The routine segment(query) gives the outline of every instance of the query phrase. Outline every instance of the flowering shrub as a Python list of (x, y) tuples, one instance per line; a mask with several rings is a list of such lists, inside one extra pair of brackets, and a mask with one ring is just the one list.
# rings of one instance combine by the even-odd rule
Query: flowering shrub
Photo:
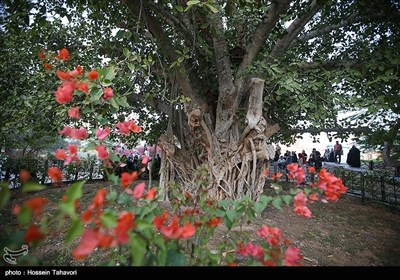
[[(92, 69), (86, 74), (82, 67), (76, 66), (74, 70), (54, 70), (61, 83), (55, 93), (55, 98), (58, 103), (68, 106), (66, 112), (70, 118), (76, 122), (75, 127), (65, 125), (60, 134), (73, 139), (82, 140), (91, 139), (89, 146), (97, 152), (98, 159), (102, 160), (110, 184), (97, 192), (87, 209), (82, 209), (80, 202), (85, 181), (79, 181), (71, 185), (58, 206), (57, 218), (69, 225), (65, 238), (66, 246), (79, 237), (79, 243), (71, 253), (76, 260), (84, 260), (97, 248), (105, 249), (114, 248), (130, 253), (128, 258), (120, 256), (119, 263), (127, 265), (283, 265), (291, 266), (300, 265), (302, 258), (299, 250), (283, 237), (279, 229), (262, 225), (258, 232), (259, 242), (226, 242), (214, 247), (210, 247), (210, 238), (214, 235), (216, 228), (225, 225), (229, 230), (250, 222), (262, 213), (269, 204), (281, 209), (281, 203), (294, 204), (294, 212), (309, 219), (313, 215), (307, 205), (317, 200), (328, 201), (336, 201), (340, 195), (346, 192), (346, 188), (339, 179), (322, 169), (318, 176), (313, 169), (309, 169), (319, 179), (315, 185), (302, 186), (306, 175), (304, 170), (296, 164), (288, 164), (289, 176), (295, 184), (288, 194), (284, 194), (281, 187), (276, 183), (283, 175), (279, 173), (271, 175), (272, 187), (275, 191), (275, 196), (261, 195), (259, 201), (255, 202), (245, 196), (238, 200), (225, 200), (217, 201), (207, 196), (207, 187), (210, 181), (207, 171), (203, 168), (197, 169), (196, 193), (183, 192), (177, 184), (170, 182), (171, 197), (170, 210), (163, 209), (157, 200), (160, 190), (143, 183), (134, 184), (141, 171), (123, 172), (118, 176), (114, 172), (119, 166), (119, 158), (111, 148), (107, 146), (105, 140), (111, 133), (125, 137), (133, 133), (140, 133), (143, 129), (133, 120), (127, 120), (114, 123), (110, 120), (105, 121), (100, 112), (106, 107), (114, 112), (120, 106), (127, 106), (125, 97), (120, 96), (112, 89), (112, 81), (115, 75), (115, 68), (111, 66), (103, 69)], [(12, 209), (20, 223), (27, 228), (23, 241), (36, 246), (52, 232), (47, 225), (47, 218), (43, 216), (43, 210), (49, 202), (43, 197), (35, 197)], [(63, 49), (55, 56), (43, 53), (39, 56), (44, 61), (44, 68), (49, 72), (68, 61), (70, 56), (67, 50)], [(78, 145), (69, 145), (67, 151), (59, 150), (55, 151), (55, 157), (68, 165), (73, 162), (80, 163), (77, 153)], [(61, 181), (63, 175), (59, 168), (53, 166), (48, 169), (48, 176), (55, 182)], [(43, 186), (28, 182), (23, 186), (23, 191), (41, 190)], [(144, 156), (141, 164), (147, 164), (149, 158)], [(92, 130), (88, 130), (87, 123), (96, 125)], [(5, 197), (7, 191), (3, 186), (2, 192)], [(269, 171), (265, 170), (264, 175), (269, 177)], [(86, 118), (88, 123), (79, 122)]]

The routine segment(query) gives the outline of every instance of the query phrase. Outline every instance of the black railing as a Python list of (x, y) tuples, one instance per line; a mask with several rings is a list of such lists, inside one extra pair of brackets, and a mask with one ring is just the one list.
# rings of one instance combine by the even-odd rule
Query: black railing
[(348, 189), (348, 193), (360, 196), (364, 205), (368, 201), (379, 202), (400, 209), (399, 193), (400, 191), (400, 178), (392, 175), (388, 172), (376, 170), (374, 171), (367, 170), (359, 171), (349, 170), (342, 167), (335, 167), (333, 171), (336, 177), (340, 177)]

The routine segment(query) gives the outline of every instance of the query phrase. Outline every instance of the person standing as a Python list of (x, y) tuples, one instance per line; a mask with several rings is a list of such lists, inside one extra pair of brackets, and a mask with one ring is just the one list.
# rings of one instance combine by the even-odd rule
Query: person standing
[(350, 148), (349, 152), (347, 156), (347, 160), (346, 163), (348, 164), (352, 167), (358, 167), (358, 169), (361, 165), (360, 158), (360, 151), (354, 144), (351, 149)]
[(342, 145), (338, 142), (340, 141), (336, 141), (336, 144), (334, 146), (334, 151), (335, 161), (339, 163), (340, 165), (341, 161), (341, 156), (343, 153)]

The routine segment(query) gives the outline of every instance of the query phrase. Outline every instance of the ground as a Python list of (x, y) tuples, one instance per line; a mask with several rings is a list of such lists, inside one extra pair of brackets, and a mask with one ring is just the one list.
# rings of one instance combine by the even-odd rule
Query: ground
[[(346, 195), (336, 203), (325, 204), (320, 202), (309, 205), (314, 217), (310, 219), (304, 218), (295, 214), (291, 207), (285, 207), (281, 210), (270, 207), (250, 226), (245, 226), (242, 228), (257, 239), (257, 231), (262, 224), (279, 227), (286, 238), (292, 241), (300, 250), (304, 258), (304, 265), (309, 266), (400, 266), (400, 230), (399, 213), (378, 205), (362, 205), (359, 198)], [(42, 259), (42, 265), (92, 265), (107, 258), (107, 254), (96, 252), (83, 262), (77, 262), (70, 256), (71, 248), (63, 248), (63, 235), (59, 234), (51, 237), (42, 244), (34, 254)], [(10, 207), (0, 210), (0, 218), (1, 222), (0, 229), (1, 234), (0, 245), (5, 245), (5, 235), (12, 234), (12, 228), (16, 226), (17, 222), (10, 212)], [(57, 188), (50, 188), (39, 193), (52, 202), (45, 214), (51, 219), (54, 210), (68, 186), (62, 186)], [(223, 225), (217, 229), (215, 238), (209, 242), (212, 246), (233, 237), (236, 233), (229, 232)], [(93, 184), (86, 184), (83, 190), (84, 196), (88, 198), (86, 202), (82, 201), (83, 205), (92, 199), (98, 188), (105, 184), (98, 182)], [(13, 197), (10, 206), (19, 203), (34, 195), (22, 195), (14, 191)], [(161, 207), (168, 208), (168, 203), (162, 201)], [(76, 240), (73, 245), (77, 244)]]

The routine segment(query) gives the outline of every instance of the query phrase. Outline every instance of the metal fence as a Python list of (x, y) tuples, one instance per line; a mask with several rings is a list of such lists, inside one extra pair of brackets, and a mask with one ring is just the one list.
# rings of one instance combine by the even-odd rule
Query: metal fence
[(336, 177), (340, 177), (348, 189), (348, 193), (360, 196), (363, 204), (367, 201), (379, 202), (396, 208), (400, 208), (400, 177), (391, 176), (388, 172), (380, 171), (369, 171), (371, 170), (360, 171), (348, 170), (342, 167), (335, 167), (333, 171)]

